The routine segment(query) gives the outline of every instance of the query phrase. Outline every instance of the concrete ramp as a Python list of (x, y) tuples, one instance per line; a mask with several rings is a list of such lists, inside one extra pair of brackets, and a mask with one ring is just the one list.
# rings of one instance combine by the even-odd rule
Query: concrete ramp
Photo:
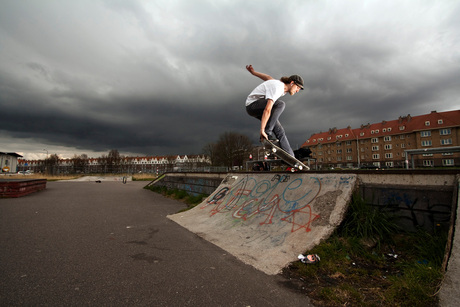
[(235, 173), (227, 176), (216, 190), (202, 203), (189, 211), (168, 216), (172, 220), (237, 257), (244, 262), (268, 274), (277, 274), (300, 254), (313, 247), (329, 236), (342, 220), (356, 182), (356, 174), (346, 174), (296, 173), (291, 174), (279, 173), (267, 173), (241, 174)]
[(66, 180), (61, 180), (64, 182), (91, 182), (116, 181), (124, 182), (128, 181), (132, 181), (132, 176), (84, 176), (79, 178)]

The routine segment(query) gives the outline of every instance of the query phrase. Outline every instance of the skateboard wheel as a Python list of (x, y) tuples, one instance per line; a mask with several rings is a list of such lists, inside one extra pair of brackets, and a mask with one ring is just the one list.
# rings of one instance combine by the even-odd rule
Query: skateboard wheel
[(277, 149), (276, 148), (272, 148), (272, 152), (275, 153), (276, 153)]

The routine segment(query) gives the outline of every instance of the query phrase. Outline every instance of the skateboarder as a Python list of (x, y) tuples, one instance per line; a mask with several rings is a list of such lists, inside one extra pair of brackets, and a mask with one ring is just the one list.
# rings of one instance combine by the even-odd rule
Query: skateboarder
[(278, 81), (269, 75), (255, 71), (251, 64), (245, 67), (251, 74), (265, 81), (251, 92), (247, 98), (246, 103), (246, 110), (249, 115), (258, 119), (261, 121), (260, 134), (261, 141), (264, 138), (273, 141), (279, 142), (279, 146), (289, 154), (295, 156), (287, 138), (284, 129), (279, 121), (280, 116), (284, 110), (285, 106), (285, 102), (278, 99), (288, 93), (292, 96), (304, 89), (303, 84), (303, 79), (298, 75), (293, 75), (289, 77), (283, 77)]

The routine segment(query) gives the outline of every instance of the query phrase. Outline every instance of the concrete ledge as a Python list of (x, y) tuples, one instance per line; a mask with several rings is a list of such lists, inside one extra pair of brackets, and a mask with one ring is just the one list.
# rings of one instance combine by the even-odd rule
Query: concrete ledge
[(26, 180), (18, 179), (16, 180), (13, 179), (9, 180), (0, 180), (0, 198), (15, 198), (27, 195), (36, 192), (46, 189), (46, 185), (47, 181), (46, 179), (36, 179)]

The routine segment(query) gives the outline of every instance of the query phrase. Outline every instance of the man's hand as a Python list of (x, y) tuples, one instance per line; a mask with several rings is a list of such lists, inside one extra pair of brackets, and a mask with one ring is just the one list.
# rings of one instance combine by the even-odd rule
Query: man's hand
[(266, 131), (261, 131), (260, 138), (261, 143), (264, 139), (268, 140), (268, 135), (264, 132)]
[(269, 75), (255, 71), (252, 65), (246, 65), (246, 69), (253, 75), (260, 78), (261, 79), (265, 81), (274, 79)]
[(252, 65), (246, 65), (246, 69), (252, 74), (254, 75), (254, 67), (253, 69)]

